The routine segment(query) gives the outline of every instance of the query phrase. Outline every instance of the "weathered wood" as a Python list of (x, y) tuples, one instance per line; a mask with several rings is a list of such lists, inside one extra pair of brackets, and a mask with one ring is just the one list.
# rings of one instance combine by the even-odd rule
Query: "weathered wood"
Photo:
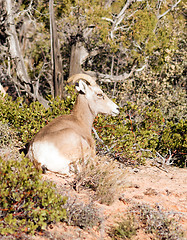
[(52, 65), (53, 81), (54, 93), (54, 97), (59, 96), (61, 97), (59, 98), (63, 98), (63, 78), (62, 61), (59, 44), (55, 21), (54, 14), (53, 4), (53, 0), (49, 0), (49, 4), (50, 22), (50, 29), (51, 47), (51, 57)]
[(71, 48), (71, 52), (70, 65), (69, 76), (71, 76), (75, 74), (81, 73), (82, 72), (82, 68), (81, 65), (85, 54), (87, 56), (88, 54), (85, 48), (84, 47), (82, 42), (78, 41), (74, 43)]
[[(12, 0), (6, 0), (7, 21), (7, 27), (6, 31), (8, 35), (9, 47), (10, 45), (9, 49), (11, 57), (15, 62), (16, 66), (16, 71), (18, 79), (18, 81), (14, 79), (11, 80), (18, 86), (31, 96), (35, 101), (35, 99), (37, 100), (47, 108), (48, 106), (48, 101), (41, 96), (38, 91), (39, 87), (35, 92), (36, 87), (32, 83), (27, 71), (22, 54), (16, 30), (13, 8), (12, 4)], [(33, 85), (34, 93), (32, 92), (31, 85)]]

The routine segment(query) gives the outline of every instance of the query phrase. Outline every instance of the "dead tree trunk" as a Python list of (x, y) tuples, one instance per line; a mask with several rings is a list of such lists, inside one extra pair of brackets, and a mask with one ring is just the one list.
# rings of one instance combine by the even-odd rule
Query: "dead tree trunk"
[(53, 80), (54, 96), (54, 97), (59, 96), (60, 96), (61, 100), (63, 97), (63, 77), (62, 64), (62, 60), (60, 52), (59, 44), (56, 27), (54, 16), (53, 4), (53, 0), (49, 0), (49, 4), (50, 22), (50, 29), (51, 47), (51, 53), (52, 67), (53, 77), (52, 75)]
[(81, 64), (80, 59), (81, 51), (81, 47), (82, 43), (80, 42), (76, 42), (72, 45), (71, 50), (70, 65), (69, 76), (71, 76), (78, 73), (81, 73)]
[(7, 20), (8, 26), (9, 26), (7, 30), (9, 37), (8, 36), (9, 42), (9, 48), (11, 56), (11, 58), (15, 60), (16, 62), (17, 71), (17, 75), (21, 81), (25, 84), (25, 88), (30, 91), (30, 87), (29, 84), (31, 83), (24, 64), (23, 56), (22, 56), (20, 47), (17, 35), (16, 28), (14, 22), (14, 14), (12, 10), (12, 4), (11, 0), (6, 0), (7, 16)]
[(83, 34), (79, 33), (74, 38), (72, 41), (70, 61), (70, 65), (69, 76), (71, 76), (75, 74), (77, 74), (82, 72), (82, 68), (81, 66), (83, 62), (84, 62), (89, 55), (89, 54), (85, 47), (84, 47), (82, 39), (84, 38)]
[[(36, 83), (36, 86), (33, 85), (27, 71), (21, 51), (16, 30), (14, 18), (13, 6), (12, 5), (12, 0), (6, 0), (5, 3), (6, 3), (7, 19), (7, 27), (6, 31), (8, 35), (9, 47), (10, 54), (12, 59), (14, 60), (16, 65), (16, 69), (17, 79), (12, 78), (12, 81), (32, 98), (35, 100), (37, 100), (46, 107), (48, 107), (48, 101), (41, 96), (38, 91), (39, 89), (39, 82)], [(34, 93), (32, 92), (31, 85), (32, 85)]]

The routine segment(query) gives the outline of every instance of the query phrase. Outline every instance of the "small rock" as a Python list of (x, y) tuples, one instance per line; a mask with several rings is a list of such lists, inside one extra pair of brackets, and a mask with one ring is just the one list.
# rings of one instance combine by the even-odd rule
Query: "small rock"
[(133, 198), (138, 199), (142, 199), (145, 198), (141, 195), (134, 195)]
[(131, 203), (133, 201), (131, 199), (126, 197), (125, 193), (120, 196), (119, 197), (119, 201), (121, 201), (125, 204)]
[(145, 189), (147, 190), (143, 193), (146, 195), (153, 196), (158, 195), (157, 191), (156, 190), (152, 188), (147, 188), (149, 189)]

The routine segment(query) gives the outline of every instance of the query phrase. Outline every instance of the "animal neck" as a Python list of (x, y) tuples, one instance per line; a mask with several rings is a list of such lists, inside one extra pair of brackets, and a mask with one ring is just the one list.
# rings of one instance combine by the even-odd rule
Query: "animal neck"
[(95, 116), (95, 115), (91, 110), (89, 106), (88, 102), (84, 95), (79, 94), (78, 96), (72, 112), (72, 113), (81, 123), (89, 128), (90, 134), (91, 132), (92, 126)]

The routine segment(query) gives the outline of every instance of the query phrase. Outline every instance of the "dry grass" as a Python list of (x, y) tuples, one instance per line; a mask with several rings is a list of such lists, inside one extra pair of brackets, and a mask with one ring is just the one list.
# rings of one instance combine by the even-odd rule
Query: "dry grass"
[(98, 210), (94, 205), (93, 202), (86, 203), (78, 201), (77, 199), (69, 198), (68, 198), (67, 202), (65, 205), (65, 207), (67, 215), (67, 223), (70, 225), (77, 226), (83, 229), (87, 228), (91, 228), (95, 226), (99, 226), (102, 221), (102, 219)]
[(164, 212), (157, 206), (154, 208), (146, 204), (136, 204), (129, 209), (126, 215), (122, 220), (118, 222), (108, 231), (108, 234), (113, 240), (131, 239), (132, 236), (137, 234), (137, 229), (143, 229), (146, 234), (151, 234), (152, 238), (150, 239), (165, 240), (184, 240), (184, 234), (181, 228), (178, 224), (176, 220), (168, 213)]
[(112, 161), (110, 161), (105, 157), (96, 157), (94, 160), (90, 159), (82, 168), (82, 170), (78, 173), (75, 181), (76, 185), (77, 190), (81, 187), (83, 188), (92, 189), (94, 192), (94, 200), (96, 200), (103, 204), (107, 204), (108, 205), (112, 204), (115, 200), (117, 196), (117, 194), (120, 194), (123, 188), (125, 180), (124, 176), (124, 172), (123, 170), (118, 168), (118, 164)]

